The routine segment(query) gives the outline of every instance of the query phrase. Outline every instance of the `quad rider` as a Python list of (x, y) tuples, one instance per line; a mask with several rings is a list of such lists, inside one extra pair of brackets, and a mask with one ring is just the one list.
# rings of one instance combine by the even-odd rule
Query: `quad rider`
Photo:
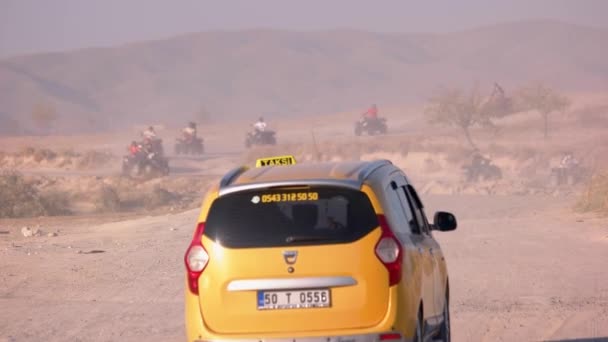
[(123, 162), (123, 173), (128, 173), (132, 169), (136, 167), (139, 173), (139, 167), (144, 163), (145, 159), (145, 153), (143, 150), (143, 146), (135, 141), (132, 141), (130, 145), (127, 148), (128, 154), (124, 157)]
[(196, 123), (192, 122), (189, 122), (188, 126), (183, 129), (182, 131), (184, 140), (187, 144), (191, 143), (194, 139), (196, 139), (197, 134), (197, 130)]
[(153, 140), (157, 138), (157, 135), (155, 131), (153, 126), (149, 126), (148, 129), (147, 129), (142, 132), (142, 137), (146, 140)]
[(129, 156), (132, 157), (136, 157), (142, 150), (142, 146), (137, 143), (136, 141), (132, 141), (130, 145), (128, 147)]
[(364, 124), (368, 124), (378, 119), (378, 109), (376, 105), (377, 104), (372, 104), (370, 108), (365, 112), (362, 115), (362, 119), (363, 117)]
[(575, 158), (571, 152), (567, 151), (563, 155), (558, 166), (555, 171), (557, 172), (557, 185), (573, 182), (577, 175), (577, 170), (580, 166), (579, 161)]
[(162, 139), (159, 138), (153, 126), (149, 126), (146, 130), (142, 132), (143, 141), (142, 145), (146, 151), (151, 152), (157, 153), (162, 155), (163, 153)]
[(266, 129), (267, 125), (263, 117), (259, 117), (258, 121), (253, 124), (254, 131), (257, 138), (258, 136), (258, 139), (261, 135)]
[(470, 164), (464, 166), (466, 173), (465, 175), (468, 182), (476, 182), (480, 180), (496, 180), (502, 178), (502, 173), (500, 169), (496, 166), (492, 164), (492, 160), (490, 158), (483, 156), (479, 150), (475, 149), (471, 158)]
[(275, 131), (267, 128), (267, 123), (265, 122), (263, 117), (259, 117), (257, 121), (252, 125), (253, 131), (247, 132), (245, 142), (245, 146), (248, 148), (254, 145), (275, 145), (276, 143)]
[(128, 147), (128, 153), (127, 158), (133, 163), (137, 163), (141, 162), (143, 149), (143, 146), (136, 142), (137, 141), (132, 141), (130, 145)]

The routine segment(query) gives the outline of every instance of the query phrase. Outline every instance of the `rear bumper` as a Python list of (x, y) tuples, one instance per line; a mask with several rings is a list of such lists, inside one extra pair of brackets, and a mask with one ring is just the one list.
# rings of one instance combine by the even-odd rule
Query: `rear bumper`
[[(379, 334), (378, 333), (370, 334), (357, 335), (343, 336), (336, 336), (314, 337), (306, 338), (308, 337), (300, 337), (290, 338), (290, 337), (266, 339), (260, 338), (245, 340), (241, 339), (235, 340), (209, 340), (205, 339), (199, 340), (194, 340), (194, 342), (230, 342), (234, 341), (251, 342), (378, 342), (382, 341), (391, 342), (408, 342), (412, 339), (407, 339), (395, 332), (388, 332)], [(385, 339), (388, 337), (393, 337), (390, 339)]]
[[(364, 329), (337, 330), (313, 333), (309, 334), (300, 332), (292, 334), (286, 333), (271, 333), (256, 337), (257, 333), (230, 335), (222, 335), (209, 330), (205, 324), (200, 309), (198, 296), (190, 294), (186, 289), (185, 294), (185, 319), (187, 340), (199, 342), (206, 341), (222, 341), (233, 342), (237, 341), (254, 342), (369, 342), (393, 342), (411, 342), (415, 327), (415, 316), (411, 316), (412, 324), (407, 323), (410, 319), (397, 312), (397, 304), (396, 300), (391, 300), (385, 317), (376, 326)], [(396, 298), (397, 287), (392, 287), (391, 292), (391, 298)]]

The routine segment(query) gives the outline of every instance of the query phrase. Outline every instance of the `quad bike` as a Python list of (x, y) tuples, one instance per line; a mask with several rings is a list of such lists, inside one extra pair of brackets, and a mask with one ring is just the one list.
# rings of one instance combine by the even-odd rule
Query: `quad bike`
[(164, 150), (162, 142), (162, 139), (156, 138), (153, 139), (145, 138), (141, 144), (143, 146), (148, 146), (148, 150), (153, 151), (157, 154), (161, 155), (162, 157), (164, 154)]
[(246, 138), (245, 142), (245, 146), (248, 148), (254, 145), (276, 145), (275, 131), (267, 130), (266, 131), (254, 132), (248, 132)]
[[(169, 160), (162, 155), (162, 145), (156, 145), (157, 150), (149, 149), (141, 149), (134, 155), (131, 154), (123, 157), (122, 166), (122, 174), (128, 176), (142, 176), (151, 177), (159, 175), (161, 176), (165, 176), (169, 174)], [(153, 145), (147, 145), (150, 146), (155, 146)]]
[(470, 164), (463, 166), (465, 174), (465, 180), (470, 183), (474, 182), (483, 181), (499, 180), (502, 179), (502, 172), (500, 168), (492, 163), (489, 159), (483, 159), (478, 162), (474, 162)]
[(200, 155), (204, 153), (204, 146), (202, 138), (194, 137), (188, 138), (186, 137), (176, 138), (175, 149), (175, 154), (179, 155), (182, 154), (189, 154)]
[(354, 132), (356, 136), (360, 136), (363, 133), (367, 133), (368, 135), (385, 134), (387, 133), (387, 129), (386, 118), (368, 119), (362, 118), (355, 123), (355, 127)]
[(143, 176), (148, 177), (161, 176), (165, 176), (169, 174), (169, 164), (167, 159), (153, 152), (151, 152), (140, 157), (126, 156), (123, 158), (122, 169), (122, 174), (128, 176), (136, 176), (134, 177)]
[(147, 154), (147, 155), (145, 160), (143, 164), (143, 171), (145, 175), (151, 176), (158, 175), (163, 176), (167, 176), (170, 172), (168, 159), (161, 155), (155, 152), (151, 152)]
[(550, 187), (558, 187), (564, 185), (573, 186), (581, 183), (590, 176), (589, 170), (577, 164), (570, 167), (555, 167), (551, 169), (550, 178)]

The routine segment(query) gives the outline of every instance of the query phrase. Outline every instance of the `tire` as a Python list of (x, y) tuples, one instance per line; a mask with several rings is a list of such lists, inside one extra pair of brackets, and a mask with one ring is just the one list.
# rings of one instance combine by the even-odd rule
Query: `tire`
[(251, 142), (249, 138), (248, 137), (245, 141), (245, 146), (246, 148), (250, 148), (251, 146)]
[(451, 328), (450, 323), (449, 300), (449, 296), (446, 295), (444, 308), (443, 313), (443, 321), (440, 328), (440, 331), (437, 337), (439, 339), (435, 341), (447, 342), (451, 342)]
[(415, 328), (415, 332), (414, 337), (412, 341), (415, 342), (422, 342), (424, 341), (424, 337), (423, 322), (422, 312), (419, 310)]
[(382, 125), (379, 130), (379, 134), (385, 135), (386, 133), (387, 135), (387, 127), (384, 125)]
[(195, 146), (195, 150), (194, 153), (198, 155), (202, 155), (204, 152), (204, 147), (202, 143), (201, 141), (201, 143), (197, 143)]
[(465, 169), (465, 179), (467, 183), (473, 183), (477, 181), (478, 174), (477, 173), (473, 166), (466, 166)]
[(360, 124), (358, 122), (355, 126), (355, 128), (354, 132), (356, 136), (361, 136), (362, 132), (362, 128)]
[(129, 174), (130, 168), (127, 162), (123, 160), (122, 167), (121, 172), (122, 170), (122, 175), (126, 175), (125, 176)]
[(140, 173), (143, 173), (146, 177), (150, 177), (153, 176), (154, 170), (154, 169), (149, 163), (145, 163), (147, 164), (143, 167), (143, 172)]
[(489, 165), (485, 171), (486, 171), (485, 177), (484, 178), (488, 180), (498, 180), (502, 179), (502, 174), (501, 169), (494, 165)]

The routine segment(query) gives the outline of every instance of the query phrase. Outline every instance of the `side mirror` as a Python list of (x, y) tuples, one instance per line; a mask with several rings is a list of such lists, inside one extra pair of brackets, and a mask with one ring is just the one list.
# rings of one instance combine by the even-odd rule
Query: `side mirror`
[(434, 220), (433, 227), (436, 230), (445, 232), (446, 231), (454, 231), (457, 227), (457, 222), (456, 217), (452, 214), (448, 212), (436, 212), (434, 216)]

